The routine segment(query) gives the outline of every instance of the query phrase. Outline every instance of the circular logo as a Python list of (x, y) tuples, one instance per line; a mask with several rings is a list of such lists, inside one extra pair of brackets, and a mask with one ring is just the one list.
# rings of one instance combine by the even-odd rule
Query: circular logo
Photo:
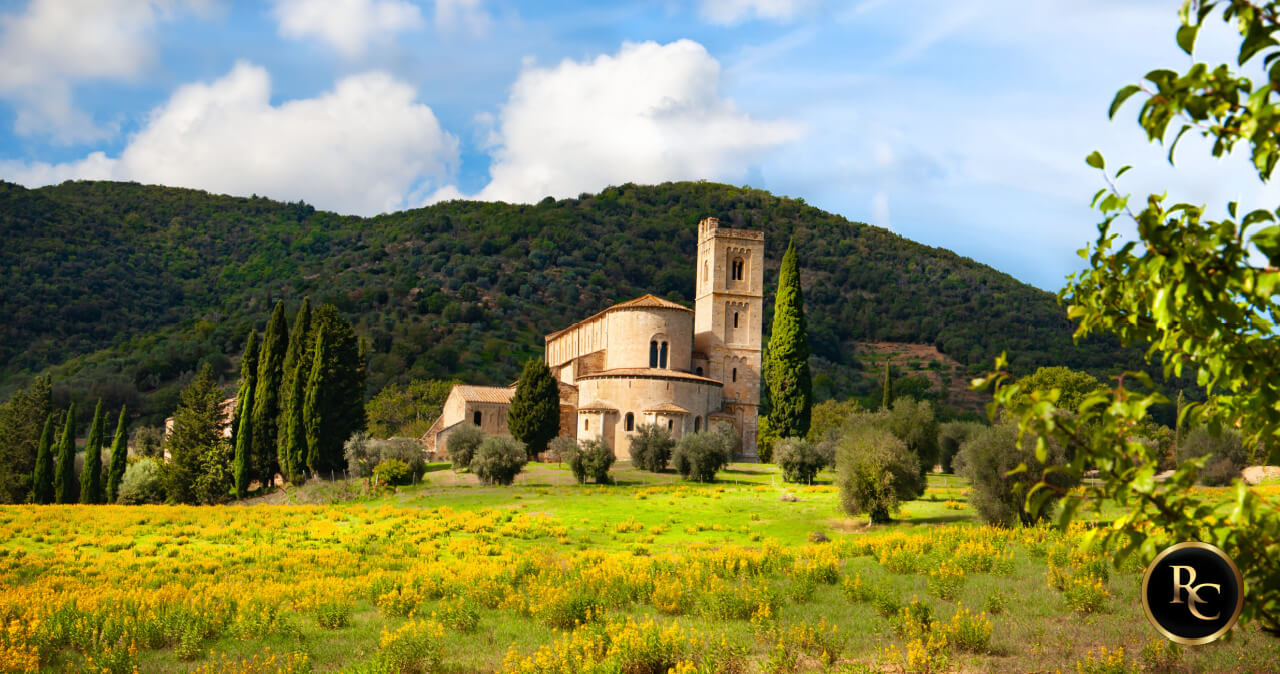
[(1145, 613), (1157, 630), (1167, 638), (1179, 644), (1192, 645), (1208, 643), (1222, 636), (1235, 624), (1243, 606), (1244, 586), (1242, 575), (1233, 561), (1220, 549), (1210, 544), (1199, 542), (1186, 542), (1171, 546), (1160, 553), (1149, 566), (1144, 574), (1141, 595)]

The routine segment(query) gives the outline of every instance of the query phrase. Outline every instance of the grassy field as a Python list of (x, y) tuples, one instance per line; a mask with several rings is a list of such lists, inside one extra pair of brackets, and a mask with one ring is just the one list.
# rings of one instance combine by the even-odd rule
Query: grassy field
[(617, 466), (615, 486), (575, 485), (567, 469), (534, 463), (510, 488), (477, 486), (473, 477), (435, 466), (420, 485), (370, 492), (357, 482), (319, 482), (262, 497), (248, 507), (13, 506), (0, 511), (0, 671), (351, 671), (684, 672), (893, 671), (1276, 671), (1280, 642), (1249, 628), (1236, 630), (1228, 641), (1186, 649), (1167, 646), (1148, 625), (1137, 599), (1141, 570), (1135, 563), (1118, 569), (1076, 549), (1074, 536), (1041, 529), (1007, 531), (977, 524), (962, 479), (933, 475), (924, 499), (906, 504), (894, 525), (875, 527), (840, 514), (829, 474), (811, 486), (784, 485), (773, 466), (734, 464), (713, 484), (693, 484)]

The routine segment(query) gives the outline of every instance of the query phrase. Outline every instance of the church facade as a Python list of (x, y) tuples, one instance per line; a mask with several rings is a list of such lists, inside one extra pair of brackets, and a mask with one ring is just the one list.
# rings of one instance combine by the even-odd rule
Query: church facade
[[(756, 456), (762, 349), (764, 235), (761, 231), (722, 227), (715, 217), (699, 222), (694, 309), (651, 295), (620, 303), (545, 337), (545, 360), (560, 385), (561, 437), (605, 440), (619, 459), (629, 460), (630, 438), (641, 424), (656, 424), (669, 430), (674, 438), (728, 421), (740, 436), (743, 456)], [(429, 451), (444, 455), (449, 434), (464, 424), (477, 425), (491, 435), (507, 435), (506, 418), (515, 387), (454, 386), (441, 414), (423, 439)]]

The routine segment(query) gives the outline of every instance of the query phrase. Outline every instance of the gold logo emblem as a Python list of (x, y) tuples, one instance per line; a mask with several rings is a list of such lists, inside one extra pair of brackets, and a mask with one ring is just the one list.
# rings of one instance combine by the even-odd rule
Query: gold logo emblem
[(1222, 636), (1234, 625), (1242, 609), (1245, 589), (1241, 573), (1232, 560), (1220, 549), (1210, 544), (1199, 542), (1185, 542), (1163, 550), (1148, 567), (1144, 575), (1141, 596), (1146, 615), (1158, 632), (1176, 643), (1191, 645), (1208, 643)]

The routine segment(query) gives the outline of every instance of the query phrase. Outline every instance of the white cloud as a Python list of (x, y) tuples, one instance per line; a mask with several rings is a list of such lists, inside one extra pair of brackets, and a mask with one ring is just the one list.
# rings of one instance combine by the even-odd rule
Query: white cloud
[(23, 13), (0, 15), (0, 96), (12, 102), (16, 109), (15, 131), (21, 135), (50, 134), (55, 141), (66, 143), (102, 138), (114, 134), (112, 127), (99, 125), (92, 117), (74, 105), (71, 86), (78, 81), (96, 79), (130, 79), (137, 75), (155, 57), (146, 37), (158, 21), (170, 17), (180, 8), (203, 8), (207, 3), (202, 0), (96, 0), (92, 2), (61, 2), (57, 0), (33, 0)]
[(274, 13), (279, 22), (278, 30), (281, 36), (294, 39), (317, 38), (330, 44), (345, 56), (352, 57), (363, 54), (370, 42), (388, 34), (422, 28), (423, 21), (419, 8), (414, 4), (400, 0), (276, 0)]
[(731, 24), (748, 19), (753, 15), (757, 18), (775, 21), (788, 21), (803, 9), (810, 4), (809, 0), (701, 0), (701, 14), (710, 21), (719, 24)]
[(188, 187), (240, 195), (256, 193), (287, 200), (304, 199), (322, 208), (369, 215), (418, 204), (429, 191), (443, 182), (457, 161), (457, 140), (442, 130), (430, 108), (415, 101), (415, 89), (378, 71), (342, 78), (333, 90), (311, 98), (270, 105), (270, 75), (260, 67), (240, 62), (229, 74), (211, 83), (189, 84), (178, 89), (166, 104), (152, 111), (147, 125), (135, 135), (117, 159), (96, 152), (81, 161), (58, 165), (0, 162), (0, 172), (13, 181), (32, 186), (74, 178), (107, 178)]
[(888, 229), (892, 229), (889, 209), (889, 198), (887, 193), (883, 190), (875, 193), (872, 198), (870, 207), (872, 216), (871, 224)]
[(435, 20), (438, 30), (448, 32), (460, 30), (464, 30), (475, 36), (482, 36), (487, 33), (490, 23), (490, 17), (482, 7), (482, 0), (436, 0), (435, 15)]
[(498, 117), (489, 184), (478, 194), (481, 199), (532, 202), (547, 196), (566, 197), (624, 182), (650, 183), (695, 179), (741, 180), (752, 160), (763, 151), (801, 136), (799, 126), (786, 122), (753, 120), (720, 94), (721, 65), (699, 44), (683, 40), (665, 45), (652, 42), (624, 43), (617, 55), (602, 55), (587, 63), (567, 60), (552, 68), (527, 67), (518, 78)]

